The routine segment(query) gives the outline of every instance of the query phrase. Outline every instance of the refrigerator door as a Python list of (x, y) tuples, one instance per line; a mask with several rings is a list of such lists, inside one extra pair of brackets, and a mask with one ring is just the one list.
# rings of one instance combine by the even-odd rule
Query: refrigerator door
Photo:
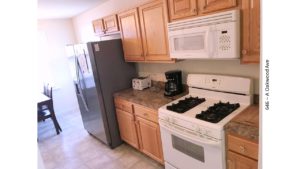
[(91, 57), (90, 57), (98, 93), (100, 97), (100, 105), (103, 111), (101, 111), (102, 116), (104, 120), (104, 125), (107, 131), (107, 136), (110, 137), (111, 143), (111, 147), (116, 147), (122, 143), (119, 132), (119, 129), (116, 117), (113, 95), (116, 92), (122, 90), (127, 89), (131, 87), (131, 80), (137, 76), (137, 75), (134, 63), (128, 63), (124, 61), (123, 51), (122, 47), (122, 43), (120, 39), (115, 39), (117, 40), (112, 40), (96, 42), (88, 42), (88, 49)]
[(100, 106), (98, 98), (99, 98), (96, 87), (95, 81), (91, 67), (90, 59), (87, 50), (86, 45), (76, 45), (76, 57), (75, 62), (77, 81), (75, 81), (75, 85), (77, 97), (80, 109), (84, 127), (88, 132), (102, 141), (107, 144), (110, 144), (110, 140), (107, 137), (105, 131), (103, 120), (100, 112), (103, 111)]

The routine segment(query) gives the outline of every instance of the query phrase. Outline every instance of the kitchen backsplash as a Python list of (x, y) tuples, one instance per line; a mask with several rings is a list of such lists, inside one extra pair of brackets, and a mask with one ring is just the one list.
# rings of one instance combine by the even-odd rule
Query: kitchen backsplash
[(152, 80), (157, 81), (161, 81), (165, 82), (166, 80), (164, 72), (171, 70), (181, 70), (183, 77), (183, 83), (186, 83), (186, 78), (187, 74), (192, 73), (216, 74), (227, 75), (249, 77), (254, 80), (254, 90), (255, 94), (259, 94), (259, 78), (260, 70), (259, 65), (254, 64), (250, 64), (246, 65), (240, 64), (240, 60), (183, 60), (185, 61), (180, 61), (174, 64), (154, 63), (138, 63), (136, 64), (139, 76), (150, 76)]

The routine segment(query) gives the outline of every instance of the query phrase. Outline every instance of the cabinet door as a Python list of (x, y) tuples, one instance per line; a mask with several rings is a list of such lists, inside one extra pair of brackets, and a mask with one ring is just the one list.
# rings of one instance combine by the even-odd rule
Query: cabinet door
[(127, 112), (123, 111), (119, 109), (116, 109), (117, 120), (118, 122), (121, 138), (126, 142), (136, 148), (138, 148), (138, 144), (137, 133), (135, 126), (134, 118), (133, 114), (131, 114)]
[(137, 126), (138, 134), (140, 145), (140, 150), (149, 156), (158, 161), (161, 163), (163, 163), (163, 157), (161, 141), (159, 126), (158, 124), (154, 123), (139, 117), (136, 117)]
[(242, 63), (259, 63), (260, 61), (260, 1), (258, 0), (244, 0), (240, 3), (242, 3), (241, 11), (242, 19)]
[(233, 152), (229, 151), (228, 150), (227, 163), (227, 169), (256, 169), (258, 168), (258, 164), (257, 161), (254, 160), (243, 156)]
[(113, 15), (103, 18), (103, 22), (105, 30), (105, 33), (110, 33), (114, 32), (119, 31), (118, 23), (117, 18), (117, 16), (116, 15)]
[(118, 18), (119, 22), (121, 36), (122, 38), (122, 42), (125, 60), (128, 61), (140, 61), (144, 60), (144, 58), (142, 46), (142, 40), (140, 31), (139, 18), (138, 13), (136, 8), (131, 10), (118, 14)]
[(94, 33), (97, 35), (103, 35), (105, 33), (104, 30), (103, 20), (102, 19), (98, 19), (96, 21), (95, 19), (92, 23), (93, 25)]
[(165, 4), (163, 0), (159, 0), (143, 5), (139, 7), (139, 13), (142, 33), (143, 41), (143, 48), (144, 52), (145, 60), (152, 61), (156, 61), (171, 60), (169, 56), (168, 38), (167, 31), (167, 25), (168, 21), (166, 4)]
[(170, 20), (173, 20), (197, 15), (197, 0), (168, 0), (168, 1)]
[(234, 7), (238, 4), (237, 3), (236, 0), (199, 0), (199, 3), (201, 3), (202, 8), (201, 12), (204, 13), (212, 12), (215, 11), (229, 8)]

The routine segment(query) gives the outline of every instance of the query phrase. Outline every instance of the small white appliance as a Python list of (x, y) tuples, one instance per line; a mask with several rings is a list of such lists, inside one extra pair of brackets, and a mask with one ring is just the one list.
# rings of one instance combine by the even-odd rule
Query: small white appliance
[(224, 125), (230, 121), (234, 117), (252, 104), (253, 94), (253, 89), (252, 80), (248, 78), (216, 75), (198, 74), (189, 74), (187, 78), (187, 83), (189, 87), (189, 94), (171, 102), (159, 108), (159, 121), (165, 165), (165, 169), (226, 169), (225, 156), (225, 144)]
[(233, 59), (240, 58), (240, 23), (239, 10), (233, 10), (199, 17), (175, 22), (168, 23), (169, 48), (170, 52), (170, 57), (180, 59)]
[(132, 79), (132, 85), (133, 89), (138, 90), (142, 90), (146, 88), (151, 87), (151, 79), (148, 75), (148, 77), (140, 77)]

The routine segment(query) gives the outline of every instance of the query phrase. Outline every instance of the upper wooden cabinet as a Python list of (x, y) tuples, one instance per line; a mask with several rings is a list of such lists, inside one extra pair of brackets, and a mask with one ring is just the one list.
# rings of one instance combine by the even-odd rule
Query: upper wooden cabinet
[(139, 12), (141, 28), (143, 42), (143, 46), (145, 59), (147, 61), (156, 61), (171, 60), (169, 56), (168, 36), (167, 31), (167, 25), (168, 21), (167, 8), (163, 0), (159, 0), (151, 3), (146, 4), (139, 7)]
[(140, 30), (139, 19), (137, 8), (118, 14), (119, 23), (121, 36), (122, 38), (122, 42), (125, 60), (128, 61), (142, 61), (144, 60), (142, 44), (142, 39)]
[(171, 20), (173, 20), (197, 15), (197, 0), (168, 0), (169, 14)]
[(228, 8), (235, 7), (237, 4), (236, 0), (198, 0), (200, 4), (201, 8), (202, 6), (201, 11), (202, 13), (206, 13)]
[(103, 18), (103, 22), (105, 33), (110, 33), (119, 31), (118, 23), (117, 19), (117, 15), (113, 15)]
[(94, 32), (96, 35), (102, 35), (111, 33), (119, 31), (118, 23), (116, 14), (99, 19), (95, 20), (92, 22), (93, 26)]
[(135, 7), (134, 9), (118, 14), (120, 29), (122, 40), (123, 47), (125, 60), (128, 61), (140, 61), (144, 60), (143, 49), (141, 33), (139, 21), (138, 11)]
[(104, 34), (104, 30), (103, 19), (99, 19), (95, 20), (92, 22), (93, 26), (94, 32), (96, 35), (103, 35)]
[(171, 21), (179, 19), (181, 19), (193, 16), (204, 15), (207, 13), (234, 7), (237, 6), (237, 0), (168, 0), (168, 7), (170, 19)]
[(241, 62), (244, 63), (259, 63), (260, 61), (260, 1), (258, 0), (243, 0), (241, 5), (242, 27), (242, 37), (241, 54), (242, 52), (241, 58), (242, 56)]
[(168, 62), (173, 60), (169, 56), (169, 52), (167, 30), (168, 17), (166, 4), (164, 0), (157, 0), (138, 7), (138, 10), (137, 8), (118, 14), (120, 30), (122, 39), (124, 53), (126, 61), (141, 61)]

